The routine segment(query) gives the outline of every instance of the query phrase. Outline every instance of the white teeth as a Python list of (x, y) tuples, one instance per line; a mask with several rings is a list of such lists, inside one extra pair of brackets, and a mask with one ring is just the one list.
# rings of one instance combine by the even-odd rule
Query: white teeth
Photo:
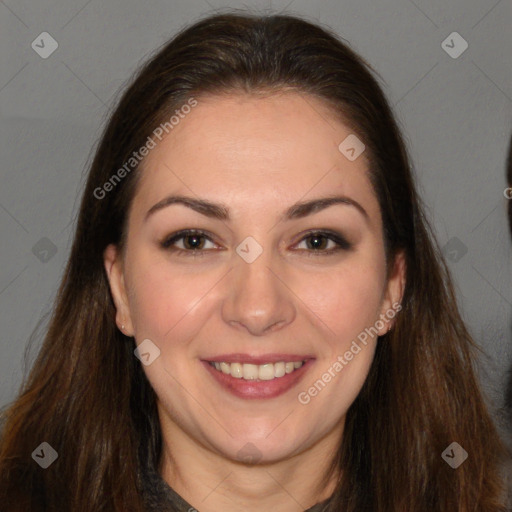
[(230, 368), (230, 373), (233, 377), (238, 378), (243, 378), (243, 368), (241, 364), (239, 363), (231, 363)]
[(274, 371), (275, 377), (281, 377), (285, 375), (285, 363), (283, 362), (279, 362), (274, 364)]
[(244, 364), (242, 365), (243, 371), (243, 378), (246, 380), (256, 380), (258, 377), (258, 366), (253, 364)]
[(270, 380), (274, 378), (275, 377), (274, 372), (274, 365), (271, 363), (267, 364), (261, 365), (259, 367), (258, 374), (258, 378), (261, 380)]
[(298, 361), (294, 362), (286, 362), (268, 363), (260, 365), (245, 363), (236, 363), (218, 362), (210, 363), (219, 371), (225, 374), (228, 374), (236, 378), (242, 378), (246, 380), (270, 380), (282, 377), (286, 374), (292, 373), (296, 369), (300, 368), (305, 363), (302, 361)]

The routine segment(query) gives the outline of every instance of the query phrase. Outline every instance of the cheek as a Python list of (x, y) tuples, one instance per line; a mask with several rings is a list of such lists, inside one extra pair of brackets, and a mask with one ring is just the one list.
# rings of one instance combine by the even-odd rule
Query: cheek
[(308, 379), (301, 388), (297, 398), (300, 404), (304, 407), (303, 411), (314, 417), (322, 418), (322, 428), (328, 428), (344, 418), (349, 408), (353, 404), (360, 392), (368, 375), (372, 363), (376, 345), (375, 341), (365, 346), (360, 345), (358, 354), (353, 355), (349, 362), (345, 357), (345, 351), (331, 358)]
[(219, 279), (218, 272), (198, 272), (183, 271), (163, 260), (159, 260), (148, 265), (142, 260), (135, 262), (133, 268), (144, 269), (133, 274), (131, 282), (133, 292), (130, 306), (137, 339), (149, 338), (162, 344), (172, 339), (180, 339), (183, 343), (188, 339), (192, 339), (195, 333), (200, 327), (199, 317), (209, 301), (209, 293)]
[(308, 308), (323, 324), (323, 329), (333, 341), (333, 348), (339, 350), (367, 327), (374, 324), (379, 317), (383, 290), (385, 285), (385, 272), (384, 265), (375, 258), (366, 264), (358, 262), (342, 265), (338, 269), (327, 272), (313, 274), (310, 278), (304, 275), (297, 275), (293, 289)]

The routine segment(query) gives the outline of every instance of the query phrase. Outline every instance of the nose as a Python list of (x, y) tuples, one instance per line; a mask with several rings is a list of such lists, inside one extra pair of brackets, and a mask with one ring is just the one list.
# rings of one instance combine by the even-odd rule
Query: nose
[(274, 259), (271, 250), (263, 250), (261, 255), (249, 264), (236, 254), (234, 256), (234, 266), (229, 275), (228, 292), (222, 308), (222, 314), (224, 321), (232, 327), (246, 331), (255, 336), (261, 336), (290, 324), (296, 316), (296, 311), (293, 301), (293, 292), (287, 287), (285, 277), (276, 264), (272, 265)]

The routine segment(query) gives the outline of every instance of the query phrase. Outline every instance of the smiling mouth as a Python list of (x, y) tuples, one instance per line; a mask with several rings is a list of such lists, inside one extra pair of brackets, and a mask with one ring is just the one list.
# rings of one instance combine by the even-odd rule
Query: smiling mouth
[(247, 363), (241, 363), (235, 362), (231, 363), (225, 362), (215, 362), (209, 361), (208, 363), (218, 371), (227, 375), (230, 375), (235, 378), (251, 381), (266, 381), (281, 378), (289, 374), (302, 367), (305, 361), (286, 362), (284, 361), (273, 363), (267, 363), (259, 365)]

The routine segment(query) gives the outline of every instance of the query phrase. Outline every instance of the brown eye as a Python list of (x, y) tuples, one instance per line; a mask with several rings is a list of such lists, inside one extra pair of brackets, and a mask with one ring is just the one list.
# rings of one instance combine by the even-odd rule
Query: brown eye
[(324, 235), (320, 234), (318, 235), (311, 235), (304, 240), (310, 241), (309, 242), (309, 248), (317, 250), (318, 249), (325, 250), (327, 247), (330, 240)]
[(199, 249), (203, 248), (204, 242), (204, 236), (202, 235), (192, 234), (190, 235), (184, 235), (182, 238), (184, 242), (183, 246), (184, 245), (186, 249)]
[[(352, 245), (337, 233), (329, 231), (313, 231), (303, 237), (300, 243), (306, 242), (306, 250), (314, 255), (327, 255), (343, 250), (351, 250)], [(331, 241), (331, 247), (328, 246)]]
[[(213, 243), (209, 237), (204, 232), (192, 230), (186, 230), (173, 234), (162, 242), (161, 243), (162, 248), (180, 253), (184, 253), (188, 255), (199, 255), (206, 251), (211, 250), (211, 248), (204, 247), (207, 242)], [(181, 247), (177, 244), (181, 242)]]

